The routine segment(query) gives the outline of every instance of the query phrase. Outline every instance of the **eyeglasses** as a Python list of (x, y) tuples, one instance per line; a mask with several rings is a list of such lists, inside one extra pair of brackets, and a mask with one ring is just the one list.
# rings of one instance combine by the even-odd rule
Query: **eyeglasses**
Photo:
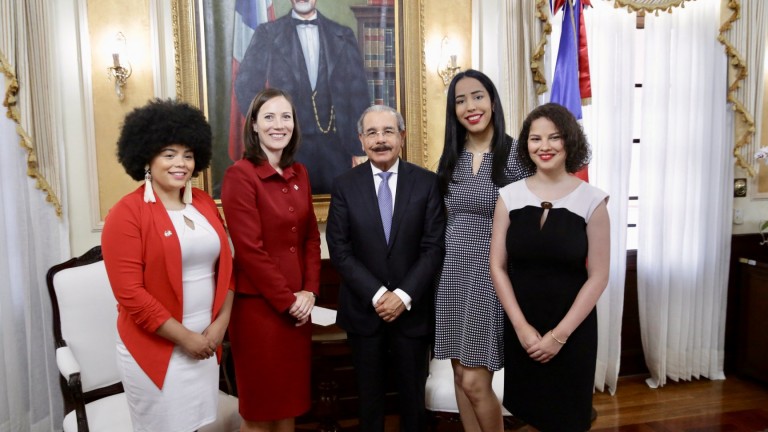
[(381, 131), (373, 130), (369, 130), (364, 133), (364, 137), (367, 139), (375, 139), (379, 135), (386, 139), (393, 138), (398, 132), (394, 129), (386, 129)]

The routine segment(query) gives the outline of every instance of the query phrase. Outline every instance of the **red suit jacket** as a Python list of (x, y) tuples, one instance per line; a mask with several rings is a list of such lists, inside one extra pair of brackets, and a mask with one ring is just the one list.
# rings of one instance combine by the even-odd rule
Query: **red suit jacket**
[[(123, 343), (142, 369), (158, 387), (162, 388), (173, 348), (174, 343), (156, 334), (157, 328), (172, 317), (181, 323), (183, 315), (183, 299), (181, 251), (175, 228), (162, 203), (147, 203), (143, 201), (144, 185), (122, 198), (110, 211), (106, 218), (102, 236), (102, 251), (109, 280), (118, 303), (117, 328)], [(193, 206), (206, 218), (216, 231), (220, 239), (221, 249), (216, 268), (216, 288), (212, 313), (212, 320), (216, 318), (230, 289), (234, 289), (232, 274), (233, 262), (229, 242), (216, 205), (206, 192), (193, 188)]]
[(320, 238), (312, 202), (312, 195), (306, 169), (302, 164), (296, 163), (284, 169), (282, 177), (267, 163), (256, 165), (244, 158), (228, 168), (224, 180), (221, 193), (223, 206), (236, 253), (235, 265), (236, 293), (263, 297), (278, 313), (286, 312), (296, 300), (294, 293), (303, 290), (318, 294), (320, 267)]

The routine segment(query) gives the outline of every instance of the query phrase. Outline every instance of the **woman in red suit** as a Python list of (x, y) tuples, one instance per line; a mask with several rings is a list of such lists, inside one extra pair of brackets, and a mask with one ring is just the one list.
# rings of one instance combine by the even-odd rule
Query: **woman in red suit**
[(226, 233), (215, 203), (205, 192), (192, 188), (190, 178), (208, 166), (211, 158), (211, 131), (203, 113), (187, 104), (173, 101), (155, 100), (127, 115), (118, 142), (118, 159), (130, 176), (137, 180), (145, 179), (145, 184), (121, 199), (110, 211), (106, 219), (102, 236), (102, 249), (109, 280), (118, 303), (118, 322), (117, 359), (135, 431), (171, 431), (190, 432), (214, 421), (217, 413), (219, 370), (214, 354), (220, 354), (220, 346), (229, 321), (233, 298), (232, 257)]
[(244, 420), (240, 431), (293, 431), (295, 417), (310, 409), (310, 356), (311, 334), (310, 316), (319, 288), (320, 258), (320, 238), (312, 203), (311, 187), (305, 167), (293, 160), (301, 139), (294, 107), (288, 95), (279, 89), (264, 89), (256, 95), (249, 108), (244, 129), (245, 157), (227, 169), (223, 181), (221, 197), (235, 250), (236, 301), (233, 308), (230, 333), (241, 414)]

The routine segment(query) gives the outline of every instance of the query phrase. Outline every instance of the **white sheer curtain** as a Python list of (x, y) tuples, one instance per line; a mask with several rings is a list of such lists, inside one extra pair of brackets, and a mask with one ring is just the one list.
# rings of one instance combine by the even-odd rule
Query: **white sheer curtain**
[[(505, 78), (502, 72), (504, 68), (504, 63), (509, 61), (508, 53), (504, 47), (505, 43), (499, 36), (508, 25), (501, 17), (500, 11), (504, 6), (505, 0), (485, 0), (483, 1), (472, 1), (472, 68), (483, 72), (493, 81), (499, 91), (508, 120), (509, 112), (513, 110), (510, 95), (505, 89)], [(515, 137), (519, 132), (508, 127), (508, 133)]]
[(716, 40), (719, 22), (720, 0), (699, 0), (669, 14), (647, 15), (645, 21), (645, 69), (644, 73), (640, 167), (642, 174), (638, 229), (638, 283), (641, 332), (646, 361), (651, 374), (647, 382), (650, 387), (664, 386), (667, 377), (676, 381), (702, 377), (724, 379), (723, 364), (726, 294), (730, 245), (730, 216), (733, 200), (729, 195), (733, 174), (731, 117), (726, 104), (726, 58), (723, 48)]
[[(613, 7), (611, 3), (599, 0), (584, 12), (589, 54), (592, 92), (591, 104), (583, 107), (583, 126), (592, 150), (592, 160), (589, 167), (590, 183), (606, 191), (610, 196), (608, 207), (611, 224), (611, 263), (609, 283), (597, 305), (598, 319), (598, 353), (594, 386), (597, 390), (615, 393), (619, 374), (621, 350), (621, 336), (626, 268), (626, 235), (632, 136), (634, 74), (634, 43), (635, 15)], [(547, 70), (550, 84), (556, 60), (562, 23), (562, 11), (550, 18), (552, 25), (552, 39), (548, 45)], [(548, 102), (551, 96), (547, 92), (541, 99)]]
[[(611, 280), (598, 305), (599, 341), (595, 385), (597, 390), (615, 392), (619, 369), (621, 332), (626, 264), (626, 233), (629, 165), (630, 161), (632, 106), (631, 102), (633, 59), (631, 49), (635, 17), (622, 10), (615, 10), (610, 3), (599, 1), (586, 12), (593, 92), (592, 107), (584, 110), (584, 126), (593, 149), (593, 162), (590, 167), (590, 176), (592, 183), (610, 193), (609, 207), (612, 233)], [(533, 13), (535, 1), (528, 2), (531, 13), (518, 19), (509, 19), (508, 15), (520, 10), (520, 6), (504, 5), (502, 0), (473, 2), (473, 53), (479, 53), (473, 60), (473, 65), (491, 76), (509, 103), (505, 108), (511, 115), (522, 109), (532, 109), (535, 103), (520, 101), (535, 88), (530, 69), (531, 58), (515, 62), (511, 57), (514, 52), (519, 57), (524, 50), (529, 55), (534, 54), (541, 32), (541, 26)], [(552, 40), (546, 44), (547, 53), (543, 61), (549, 84), (556, 55), (562, 18), (552, 20)], [(522, 74), (529, 78), (528, 87), (520, 87), (519, 78), (508, 74)], [(525, 45), (512, 39), (518, 38), (521, 32), (529, 35)], [(542, 99), (548, 101), (549, 95), (545, 94)], [(514, 136), (520, 131), (511, 131)], [(522, 112), (522, 119), (528, 113)]]
[(608, 207), (611, 223), (611, 263), (609, 283), (597, 305), (599, 333), (598, 358), (596, 368), (595, 387), (603, 392), (606, 386), (611, 394), (615, 394), (619, 372), (621, 349), (621, 327), (623, 312), (627, 252), (626, 246), (627, 215), (632, 139), (632, 120), (637, 113), (633, 112), (634, 71), (635, 67), (633, 46), (635, 34), (635, 15), (614, 7), (606, 1), (597, 1), (584, 12), (589, 52), (592, 90), (592, 104), (583, 108), (583, 125), (588, 139), (592, 147), (593, 156), (589, 171), (591, 183), (607, 192), (610, 196)]
[[(0, 142), (2, 146), (0, 164), (0, 352), (0, 432), (49, 431), (61, 429), (63, 407), (55, 359), (50, 307), (44, 275), (51, 266), (62, 261), (69, 253), (66, 222), (56, 216), (54, 209), (46, 200), (44, 194), (35, 187), (35, 181), (27, 176), (26, 152), (20, 145), (15, 123), (2, 114), (0, 118)], [(5, 77), (0, 74), (0, 88), (5, 88)]]
[[(0, 108), (0, 238), (0, 432), (40, 432), (61, 429), (63, 410), (52, 335), (51, 308), (45, 281), (46, 270), (70, 256), (66, 216), (58, 217), (63, 190), (63, 148), (58, 141), (56, 130), (58, 107), (50, 78), (57, 75), (50, 71), (50, 2), (43, 0), (0, 0), (0, 87), (3, 99), (10, 102), (8, 107)], [(9, 88), (15, 78), (19, 89)]]

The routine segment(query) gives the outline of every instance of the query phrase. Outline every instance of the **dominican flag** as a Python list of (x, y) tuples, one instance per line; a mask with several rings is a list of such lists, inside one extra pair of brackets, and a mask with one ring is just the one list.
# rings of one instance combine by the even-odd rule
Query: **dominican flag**
[(240, 64), (248, 47), (256, 27), (262, 23), (275, 20), (275, 14), (272, 0), (236, 0), (233, 35), (233, 52), (231, 84), (230, 125), (229, 132), (229, 156), (232, 161), (236, 161), (242, 158), (244, 150), (242, 135), (244, 116), (240, 112), (237, 101), (234, 88), (235, 79), (238, 73)]
[[(578, 120), (582, 120), (582, 104), (589, 104), (591, 100), (591, 87), (585, 23), (583, 15), (583, 7), (592, 6), (590, 0), (550, 0), (553, 17), (562, 7), (564, 10), (562, 28), (552, 87), (551, 97), (550, 101), (565, 106)], [(586, 167), (576, 174), (584, 180), (589, 181)]]

